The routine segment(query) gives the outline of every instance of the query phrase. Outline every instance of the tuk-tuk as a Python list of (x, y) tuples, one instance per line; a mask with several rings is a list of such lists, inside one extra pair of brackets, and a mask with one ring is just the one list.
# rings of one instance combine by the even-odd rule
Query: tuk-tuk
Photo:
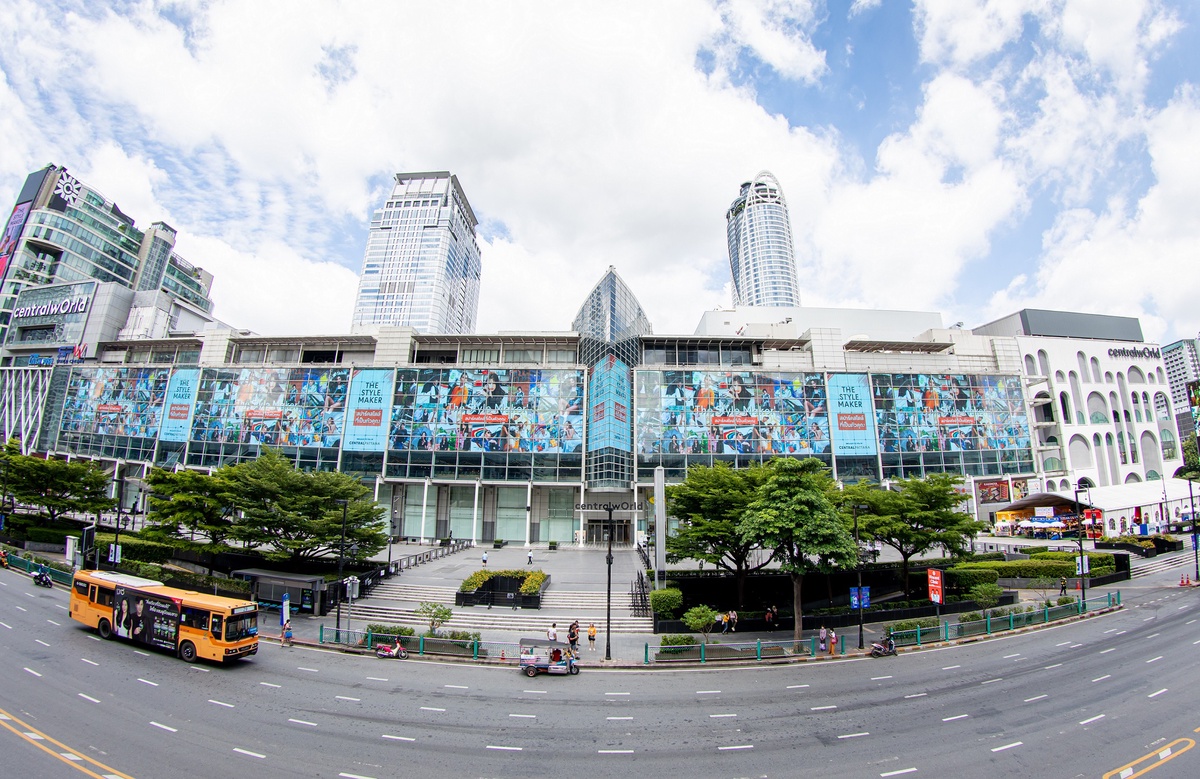
[(545, 639), (534, 639), (524, 638), (519, 640), (520, 652), (519, 668), (529, 677), (534, 677), (540, 672), (551, 674), (578, 674), (580, 670), (577, 660), (569, 644)]

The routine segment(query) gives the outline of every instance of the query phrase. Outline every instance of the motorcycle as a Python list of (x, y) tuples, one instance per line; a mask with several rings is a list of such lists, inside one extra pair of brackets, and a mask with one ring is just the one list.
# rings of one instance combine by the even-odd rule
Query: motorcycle
[(49, 574), (45, 572), (39, 572), (33, 575), (33, 581), (35, 585), (53, 589), (53, 582)]
[(897, 653), (894, 642), (890, 637), (885, 643), (873, 642), (871, 648), (871, 656), (876, 658), (888, 656), (897, 656)]
[(376, 652), (377, 657), (384, 659), (390, 658), (405, 659), (409, 656), (404, 648), (398, 638), (394, 645), (381, 645), (377, 647)]
[(3, 550), (0, 550), (0, 565), (5, 569), (10, 569), (7, 552)]

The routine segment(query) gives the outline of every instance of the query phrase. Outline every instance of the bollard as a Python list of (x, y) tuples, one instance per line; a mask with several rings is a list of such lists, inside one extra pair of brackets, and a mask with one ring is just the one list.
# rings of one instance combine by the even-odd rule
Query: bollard
[(810, 657), (815, 657), (816, 653), (817, 640), (815, 636), (810, 637)]
[(1049, 607), (1047, 606), (1045, 607), (1044, 608), (1044, 623), (1048, 623), (1049, 621)]
[(419, 639), (419, 649), (418, 654), (423, 656), (424, 652), (424, 642), (425, 638), (422, 634)]
[(756, 655), (756, 659), (761, 662), (762, 656), (762, 643), (760, 638), (757, 642)]
[(986, 634), (990, 636), (992, 632), (991, 627), (991, 615), (989, 614), (985, 616), (986, 626)]
[(324, 626), (323, 624), (319, 626), (319, 634), (318, 643), (324, 644)]
[(1010, 612), (1009, 616), (1009, 620), (1010, 624), (1009, 627), (1010, 631), (1015, 629), (1014, 614)]
[(649, 658), (648, 641), (644, 647), (644, 664), (649, 666)]
[(916, 635), (916, 644), (918, 648), (921, 646), (921, 630), (919, 626), (915, 631)]
[(478, 661), (479, 653), (479, 646), (480, 642), (477, 640), (473, 642), (474, 647), (473, 648), (473, 659)]
[(706, 653), (705, 651), (706, 643), (702, 643), (701, 646), (700, 657), (700, 661), (703, 665), (706, 661)]
[(366, 634), (366, 645), (368, 649), (373, 648), (373, 636), (372, 631), (368, 630)]
[(845, 652), (845, 635), (839, 637), (839, 654), (844, 656)]
[(947, 642), (949, 641), (949, 624), (948, 620), (943, 620), (943, 640)]

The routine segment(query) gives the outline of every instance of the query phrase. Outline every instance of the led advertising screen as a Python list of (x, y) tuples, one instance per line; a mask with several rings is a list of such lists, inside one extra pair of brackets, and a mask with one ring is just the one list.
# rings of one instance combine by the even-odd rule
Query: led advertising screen
[(363, 369), (354, 371), (350, 381), (349, 396), (345, 433), (342, 447), (344, 451), (365, 452), (382, 452), (386, 449), (388, 427), (385, 421), (389, 418), (390, 404), (393, 388), (393, 369)]
[(192, 441), (331, 448), (336, 448), (341, 440), (348, 386), (348, 368), (250, 368), (238, 370), (205, 369), (202, 373), (198, 390), (192, 429)]
[(194, 404), (196, 399), (200, 374), (200, 369), (178, 369), (172, 373), (167, 390), (165, 409), (159, 436), (160, 440), (172, 442), (186, 442), (191, 428)]
[(833, 430), (834, 454), (838, 456), (873, 456), (877, 454), (877, 442), (874, 413), (871, 403), (870, 385), (866, 374), (830, 374), (827, 380), (830, 410), (829, 414)]
[(610, 354), (606, 359), (592, 368), (588, 386), (589, 390), (590, 418), (588, 433), (588, 452), (612, 447), (627, 452), (632, 450), (632, 427), (629, 410), (632, 399), (628, 365)]
[(69, 379), (61, 425), (61, 431), (145, 438), (153, 438), (158, 435), (169, 372), (168, 368), (138, 368), (114, 367), (110, 368), (74, 368)]
[(583, 372), (576, 370), (505, 370), (458, 368), (397, 369), (388, 448), (398, 450), (558, 453), (581, 451), (583, 442)]
[(10, 261), (17, 248), (24, 225), (33, 203), (25, 202), (15, 206), (0, 238), (0, 280), (4, 277)]
[(991, 450), (1022, 452), (1025, 458), (1031, 457), (1031, 441), (1020, 378), (1015, 376), (904, 373), (900, 374), (871, 374), (880, 444), (883, 452), (949, 452)]
[(1192, 417), (1194, 430), (1197, 435), (1200, 435), (1200, 381), (1192, 381), (1187, 384), (1188, 403)]
[(829, 410), (824, 379), (821, 373), (679, 370), (635, 372), (637, 416), (636, 422), (637, 452), (644, 454), (723, 454), (806, 455), (830, 452)]

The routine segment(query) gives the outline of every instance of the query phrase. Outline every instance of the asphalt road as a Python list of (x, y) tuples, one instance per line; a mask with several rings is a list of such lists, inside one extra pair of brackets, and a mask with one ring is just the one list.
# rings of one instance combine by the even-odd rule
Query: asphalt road
[(1146, 577), (1124, 591), (1127, 609), (1103, 617), (968, 645), (907, 653), (897, 658), (848, 660), (788, 666), (657, 671), (584, 671), (579, 676), (526, 678), (513, 669), (379, 659), (263, 644), (258, 657), (228, 668), (199, 665), (98, 638), (68, 618), (66, 589), (40, 590), (15, 571), (0, 571), (0, 775), (8, 777), (237, 777), (559, 777), (568, 776), (821, 777), (956, 776), (1100, 777), (1148, 755), (1127, 776), (1192, 777), (1200, 775), (1200, 750), (1190, 748), (1200, 723), (1195, 691), (1200, 680), (1200, 593)]

